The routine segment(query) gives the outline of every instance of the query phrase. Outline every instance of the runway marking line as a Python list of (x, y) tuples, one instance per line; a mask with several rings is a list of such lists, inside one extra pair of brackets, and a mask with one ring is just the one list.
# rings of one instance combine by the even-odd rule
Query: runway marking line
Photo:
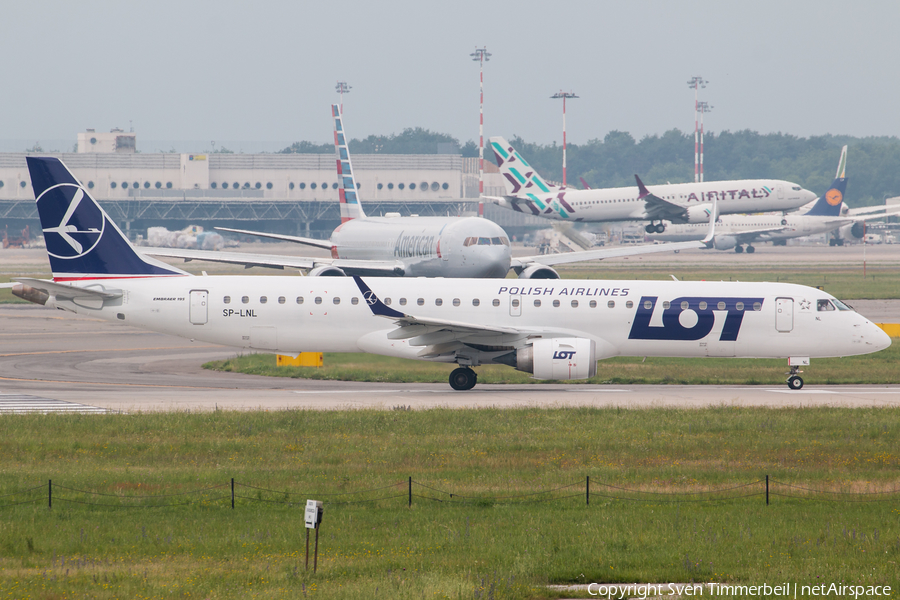
[(35, 355), (43, 355), (69, 353), (83, 353), (106, 352), (152, 351), (153, 350), (172, 350), (194, 348), (219, 348), (219, 346), (211, 345), (205, 346), (189, 346), (167, 347), (133, 348), (97, 349), (84, 349), (28, 352), (0, 354), (0, 358), (5, 357), (9, 357)]

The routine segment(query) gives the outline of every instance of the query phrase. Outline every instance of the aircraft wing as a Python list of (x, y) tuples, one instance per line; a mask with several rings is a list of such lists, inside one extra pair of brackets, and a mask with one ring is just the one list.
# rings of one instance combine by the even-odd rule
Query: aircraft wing
[(358, 274), (384, 276), (402, 275), (405, 269), (401, 261), (376, 261), (323, 258), (297, 257), (261, 254), (212, 251), (204, 250), (161, 248), (146, 248), (139, 248), (142, 253), (152, 256), (180, 258), (187, 262), (194, 260), (240, 265), (249, 268), (254, 266), (279, 269), (289, 268), (310, 269), (318, 266), (329, 265), (343, 269), (348, 272)]
[(683, 221), (686, 213), (685, 207), (661, 198), (650, 192), (646, 187), (637, 174), (635, 174), (635, 178), (639, 191), (639, 195), (638, 199), (644, 201), (646, 214), (648, 219), (657, 220), (665, 219), (676, 222)]
[(849, 209), (848, 214), (849, 217), (867, 216), (874, 215), (874, 217), (892, 215), (895, 213), (900, 212), (900, 205), (892, 206), (880, 205), (882, 206), (870, 207), (865, 207), (853, 209)]
[(647, 244), (614, 248), (603, 248), (583, 251), (549, 255), (538, 255), (512, 258), (512, 266), (518, 268), (534, 263), (548, 266), (593, 260), (650, 254), (654, 253), (706, 248), (707, 244), (700, 240), (694, 241), (658, 244)]
[(302, 244), (325, 249), (331, 251), (333, 244), (329, 241), (302, 237), (245, 230), (221, 227), (214, 227), (215, 230), (256, 236)]
[(425, 359), (452, 360), (452, 357), (464, 356), (471, 350), (464, 342), (513, 347), (521, 345), (523, 341), (531, 336), (539, 337), (553, 334), (558, 332), (533, 328), (502, 327), (440, 319), (416, 317), (396, 310), (384, 304), (364, 281), (358, 276), (353, 277), (374, 316), (393, 320), (397, 328), (386, 335), (390, 340), (405, 340), (411, 347), (424, 347), (417, 355)]

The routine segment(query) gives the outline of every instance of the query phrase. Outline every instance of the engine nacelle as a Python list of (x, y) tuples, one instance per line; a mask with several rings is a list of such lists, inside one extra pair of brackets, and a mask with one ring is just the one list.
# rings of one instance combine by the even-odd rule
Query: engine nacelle
[(536, 379), (568, 380), (589, 378), (595, 375), (597, 366), (596, 347), (593, 340), (581, 338), (553, 338), (537, 340), (531, 345), (518, 349), (514, 355), (510, 354), (497, 361), (514, 366), (517, 370), (533, 374)]
[(721, 235), (715, 235), (713, 241), (713, 247), (718, 250), (728, 250), (733, 249), (737, 244), (737, 239), (733, 236)]
[(322, 265), (309, 270), (308, 276), (317, 276), (340, 277), (346, 276), (346, 273), (340, 268), (328, 265)]
[(548, 266), (537, 264), (532, 264), (519, 272), (518, 278), (523, 279), (560, 279), (558, 272)]
[(849, 228), (849, 236), (842, 236), (846, 239), (850, 237), (854, 239), (862, 239), (865, 235), (866, 228), (863, 222), (855, 222)]
[(695, 205), (687, 208), (687, 223), (708, 223), (710, 219), (710, 215), (712, 208), (711, 204), (707, 206), (701, 205)]

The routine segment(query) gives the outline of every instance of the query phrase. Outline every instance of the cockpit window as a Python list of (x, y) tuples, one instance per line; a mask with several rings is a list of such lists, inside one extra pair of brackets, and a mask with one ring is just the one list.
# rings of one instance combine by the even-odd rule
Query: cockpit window
[(821, 299), (817, 301), (817, 311), (832, 311), (836, 310), (834, 305), (830, 301), (826, 299)]
[(506, 236), (500, 238), (500, 241), (502, 245), (508, 246), (510, 245), (509, 240)]
[(840, 300), (834, 299), (833, 301), (836, 306), (837, 306), (838, 310), (845, 311), (850, 311), (854, 310), (854, 309), (845, 303), (841, 302)]
[(792, 190), (796, 191), (800, 191), (801, 189), (801, 187), (799, 186), (792, 186)]
[(491, 243), (490, 238), (486, 237), (480, 237), (478, 240), (478, 245), (490, 245)]

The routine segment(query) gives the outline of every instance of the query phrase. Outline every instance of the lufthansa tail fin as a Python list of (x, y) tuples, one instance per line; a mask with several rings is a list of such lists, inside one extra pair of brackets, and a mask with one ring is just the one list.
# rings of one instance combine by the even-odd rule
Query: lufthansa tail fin
[(28, 156), (27, 161), (54, 281), (63, 281), (184, 275), (188, 273), (138, 253), (123, 234), (85, 188), (58, 158)]
[[(536, 195), (554, 194), (562, 188), (547, 183), (541, 177), (503, 137), (490, 137), (489, 142), (499, 169), (504, 178), (507, 191), (510, 196), (527, 197), (532, 198)], [(543, 210), (544, 206), (538, 206)]]
[(334, 128), (337, 170), (339, 182), (339, 194), (341, 213), (341, 222), (345, 223), (349, 220), (366, 217), (359, 201), (355, 179), (352, 169), (347, 139), (343, 128), (341, 111), (338, 105), (332, 104), (332, 112), (334, 123)]
[(845, 145), (842, 149), (838, 167), (835, 178), (827, 192), (817, 200), (805, 214), (811, 216), (824, 216), (835, 217), (840, 216), (848, 179), (846, 173), (847, 146)]

